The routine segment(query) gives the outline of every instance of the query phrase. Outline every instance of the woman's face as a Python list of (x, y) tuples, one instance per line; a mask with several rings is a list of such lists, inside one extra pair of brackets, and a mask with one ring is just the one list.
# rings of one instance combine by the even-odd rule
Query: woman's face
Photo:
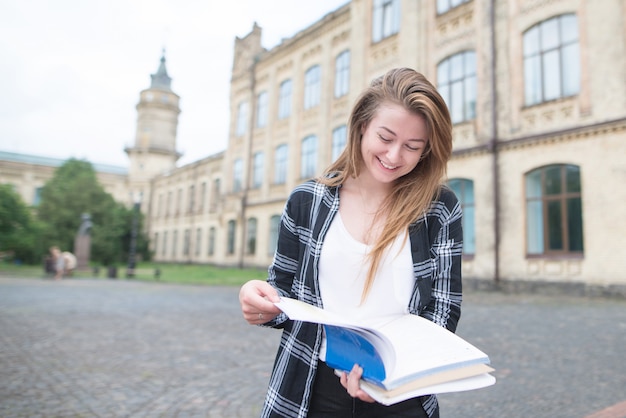
[(421, 156), (425, 149), (428, 141), (426, 124), (423, 117), (407, 111), (403, 106), (385, 101), (379, 108), (374, 117), (362, 132), (361, 151), (364, 163), (362, 174), (368, 173), (375, 181), (389, 184), (412, 171), (418, 164)]

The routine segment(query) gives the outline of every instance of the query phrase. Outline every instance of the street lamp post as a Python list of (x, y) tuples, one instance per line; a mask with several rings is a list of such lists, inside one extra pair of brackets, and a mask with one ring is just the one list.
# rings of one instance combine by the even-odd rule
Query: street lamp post
[(138, 227), (139, 215), (141, 200), (141, 193), (136, 193), (134, 197), (133, 211), (133, 215), (131, 229), (131, 238), (129, 250), (129, 256), (127, 270), (126, 274), (127, 278), (132, 278), (135, 276), (136, 258), (137, 237), (138, 233)]

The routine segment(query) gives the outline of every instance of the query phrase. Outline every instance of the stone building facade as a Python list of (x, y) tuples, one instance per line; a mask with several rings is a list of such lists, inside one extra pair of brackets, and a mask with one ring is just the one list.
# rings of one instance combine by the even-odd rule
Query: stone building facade
[[(225, 151), (176, 169), (175, 132), (178, 111), (175, 94), (161, 85), (141, 92), (140, 114), (152, 89), (168, 92), (170, 107), (148, 118), (170, 120), (157, 128), (170, 132), (159, 144), (143, 134), (140, 117), (135, 147), (130, 149), (129, 191), (143, 193), (142, 208), (157, 261), (264, 267), (271, 263), (281, 211), (291, 189), (301, 182), (320, 174), (345, 146), (347, 117), (358, 94), (372, 79), (393, 67), (404, 66), (419, 70), (436, 85), (448, 103), (454, 123), (454, 154), (448, 168), (448, 181), (461, 200), (465, 215), (464, 277), (486, 282), (559, 282), (601, 287), (626, 286), (626, 218), (620, 203), (626, 201), (626, 114), (626, 9), (622, 1), (560, 0), (443, 0), (418, 2), (406, 0), (352, 0), (268, 51), (261, 46), (262, 29), (255, 24), (247, 36), (235, 40), (230, 99), (230, 126), (228, 144)], [(158, 168), (141, 177), (139, 166), (148, 167), (153, 160)]]

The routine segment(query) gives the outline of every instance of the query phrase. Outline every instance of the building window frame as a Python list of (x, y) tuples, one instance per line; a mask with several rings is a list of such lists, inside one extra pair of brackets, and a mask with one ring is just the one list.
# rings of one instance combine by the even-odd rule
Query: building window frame
[(437, 0), (437, 14), (439, 15), (444, 14), (453, 9), (465, 3), (468, 3), (472, 0)]
[(269, 100), (269, 96), (267, 91), (261, 91), (257, 96), (256, 128), (262, 128), (266, 127), (268, 122)]
[(276, 147), (274, 157), (274, 184), (285, 184), (287, 179), (288, 167), (288, 144), (281, 144)]
[(248, 255), (252, 255), (256, 254), (257, 240), (257, 218), (252, 217), (247, 220), (246, 233), (247, 237), (246, 242), (246, 251)]
[(280, 223), (281, 215), (271, 215), (269, 224), (268, 245), (268, 256), (273, 256), (277, 250), (278, 236), (279, 238)]
[(474, 181), (470, 179), (460, 178), (452, 178), (448, 180), (448, 185), (455, 194), (456, 195), (463, 212), (462, 224), (463, 230), (463, 255), (475, 255), (476, 251), (475, 213)]
[(317, 169), (318, 140), (316, 135), (308, 135), (302, 140), (301, 145), (301, 166), (300, 175), (301, 179), (305, 179), (314, 177), (316, 173)]
[(523, 37), (524, 94), (525, 106), (531, 106), (576, 95), (580, 92), (581, 74), (580, 68), (581, 64), (579, 45), (578, 20), (576, 14), (570, 13), (556, 16), (538, 23), (524, 32)]
[(279, 89), (278, 112), (278, 118), (279, 120), (288, 118), (291, 114), (292, 79), (287, 79), (280, 83)]
[(260, 189), (263, 183), (264, 165), (264, 153), (260, 151), (254, 154), (253, 159), (253, 169), (251, 187), (254, 189)]
[(351, 57), (350, 50), (345, 50), (338, 54), (335, 60), (335, 68), (334, 97), (337, 98), (343, 97), (349, 93), (350, 81), (350, 59)]
[(337, 159), (345, 149), (347, 142), (347, 127), (345, 124), (337, 127), (333, 129), (331, 143), (331, 162), (337, 161)]
[(372, 5), (373, 9), (372, 22), (372, 42), (376, 43), (381, 41), (398, 33), (400, 28), (400, 0), (374, 0)]
[(463, 51), (448, 57), (440, 62), (437, 67), (437, 88), (449, 108), (452, 122), (454, 124), (470, 121), (476, 119), (477, 83), (476, 56), (475, 51), (470, 50)]
[(240, 158), (236, 158), (233, 164), (233, 192), (235, 193), (239, 192), (243, 190), (243, 160)]
[(247, 130), (248, 116), (248, 101), (243, 101), (238, 104), (237, 113), (235, 136), (244, 136)]
[(202, 233), (202, 228), (197, 228), (196, 231), (196, 235), (195, 250), (194, 252), (196, 256), (200, 256), (201, 252), (201, 247), (202, 239), (201, 241)]
[(553, 164), (537, 168), (525, 174), (526, 222), (526, 248), (527, 256), (582, 256), (584, 252), (582, 193), (580, 167), (572, 164)]
[(207, 247), (207, 255), (209, 256), (213, 256), (215, 252), (216, 231), (216, 227), (210, 227), (209, 229)]
[(319, 105), (321, 101), (321, 66), (317, 64), (312, 66), (305, 72), (304, 81), (304, 95), (303, 102), (304, 110), (310, 109)]
[(234, 220), (229, 220), (227, 224), (227, 255), (234, 255), (235, 253), (236, 231), (236, 221)]

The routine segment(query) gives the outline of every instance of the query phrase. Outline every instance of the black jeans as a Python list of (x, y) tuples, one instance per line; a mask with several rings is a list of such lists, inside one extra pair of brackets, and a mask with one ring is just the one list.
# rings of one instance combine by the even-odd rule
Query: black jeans
[(319, 361), (308, 418), (378, 418), (382, 417), (407, 418), (428, 418), (419, 398), (410, 399), (393, 405), (387, 406), (377, 403), (369, 403), (351, 397), (341, 384), (339, 378), (334, 374), (334, 370), (326, 365), (326, 363)]

